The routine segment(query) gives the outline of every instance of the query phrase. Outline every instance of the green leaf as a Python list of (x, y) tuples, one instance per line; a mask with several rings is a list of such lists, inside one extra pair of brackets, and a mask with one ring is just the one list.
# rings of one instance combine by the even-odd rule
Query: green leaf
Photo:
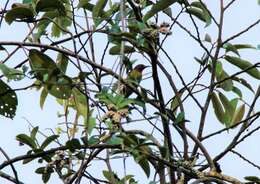
[[(226, 55), (228, 56), (225, 56), (226, 61), (227, 61), (232, 64), (238, 67), (242, 70), (245, 70), (253, 66), (249, 61), (244, 60), (237, 57), (230, 56)], [(259, 70), (255, 67), (254, 67), (251, 69), (246, 71), (246, 73), (253, 77), (257, 79), (260, 79), (260, 74)]]
[(40, 147), (40, 149), (44, 150), (48, 145), (59, 137), (59, 135), (50, 135), (52, 136), (48, 136), (44, 141)]
[(40, 167), (36, 169), (35, 172), (35, 173), (40, 174), (41, 174), (45, 173), (46, 167)]
[(79, 114), (83, 116), (86, 121), (88, 115), (87, 113), (88, 111), (89, 106), (88, 108), (87, 100), (88, 100), (85, 94), (84, 94), (77, 89), (75, 87), (72, 91), (73, 99), (73, 103), (72, 101), (73, 107)]
[(249, 181), (254, 182), (257, 184), (260, 184), (260, 178), (259, 178), (255, 176), (248, 176), (244, 177), (244, 179)]
[(100, 17), (101, 15), (101, 13), (105, 7), (108, 1), (109, 0), (98, 0), (94, 7), (93, 8), (92, 15), (94, 19)]
[[(115, 179), (118, 181), (119, 180), (117, 175), (112, 171), (112, 172), (104, 170), (101, 172), (103, 172), (103, 176), (109, 181), (111, 182), (113, 177)], [(120, 183), (115, 183), (118, 184), (122, 184)]]
[[(195, 1), (190, 4), (190, 6), (192, 6), (187, 8), (187, 12), (188, 12), (192, 14), (198, 18), (206, 23), (206, 26), (205, 27), (209, 26), (211, 23), (211, 18), (210, 13), (207, 8), (206, 4), (202, 3), (202, 1)], [(190, 11), (191, 9), (191, 12)]]
[(93, 136), (92, 136), (86, 141), (88, 142), (84, 141), (85, 145), (87, 142), (87, 145), (95, 145), (99, 143), (100, 142), (99, 138), (95, 135)]
[[(21, 162), (24, 164), (26, 164), (34, 160), (36, 158), (28, 158), (26, 159), (25, 159)], [(27, 155), (31, 155), (33, 151), (34, 150), (29, 150), (27, 153)]]
[(24, 75), (22, 71), (16, 69), (10, 68), (3, 63), (0, 63), (0, 69), (2, 72), (4, 76), (8, 78), (8, 80), (16, 80), (14, 81), (22, 80), (24, 77)]
[(37, 25), (36, 27), (38, 31), (34, 36), (35, 38), (35, 40), (37, 40), (43, 35), (46, 33), (46, 30), (50, 23), (52, 23), (52, 21), (55, 17), (59, 16), (58, 12), (53, 11), (49, 11), (49, 12), (44, 13), (40, 19), (40, 20)]
[(39, 0), (36, 5), (36, 12), (42, 12), (55, 11), (57, 10), (60, 14), (61, 15), (66, 15), (66, 12), (65, 7), (61, 1), (59, 0)]
[(171, 18), (173, 18), (172, 13), (172, 11), (170, 7), (167, 8), (162, 11)]
[(227, 112), (228, 119), (232, 120), (230, 119), (232, 118), (235, 111), (235, 108), (237, 107), (233, 107), (231, 103), (223, 93), (219, 92), (219, 97), (221, 101), (222, 105), (223, 104), (225, 111), (226, 114)]
[(8, 118), (9, 118), (13, 119), (15, 115), (18, 103), (17, 96), (15, 92), (5, 83), (1, 80), (0, 81), (0, 114)]
[(123, 139), (118, 137), (115, 135), (113, 135), (107, 142), (107, 144), (114, 145), (118, 145), (122, 144), (123, 140)]
[(245, 113), (245, 104), (241, 105), (238, 109), (237, 108), (233, 116), (231, 123), (231, 125), (234, 125), (238, 123), (242, 120)]
[(176, 118), (176, 122), (177, 124), (182, 123), (185, 121), (185, 113), (184, 112), (180, 112), (177, 116)]
[(234, 86), (233, 87), (232, 91), (237, 94), (241, 99), (242, 97), (242, 93), (240, 89)]
[(254, 93), (254, 91), (252, 87), (246, 80), (242, 78), (235, 77), (232, 79), (238, 82), (249, 89), (251, 91)]
[(22, 143), (27, 145), (33, 149), (37, 149), (37, 146), (34, 139), (32, 139), (32, 138), (25, 134), (20, 134), (16, 136), (16, 140)]
[[(233, 81), (231, 80), (229, 75), (222, 69), (223, 70), (219, 76), (218, 75), (216, 76), (217, 80), (217, 81), (221, 81), (223, 80), (224, 81), (219, 84), (219, 88), (220, 87), (226, 91), (231, 91), (233, 88)], [(225, 81), (224, 78), (225, 79), (226, 79)]]
[[(117, 46), (112, 46), (114, 47), (110, 48), (109, 53), (111, 55), (120, 55), (121, 53), (120, 54), (121, 48), (121, 46), (119, 45), (115, 45)], [(124, 53), (127, 53), (125, 54), (130, 53), (136, 52), (135, 51), (134, 47), (129, 46), (125, 45), (124, 48)]]
[(96, 125), (96, 118), (90, 117), (88, 123), (87, 121), (87, 126), (88, 134), (90, 134), (90, 136), (92, 132)]
[(212, 40), (209, 34), (206, 34), (204, 40), (207, 42), (211, 43), (212, 41)]
[(48, 84), (48, 89), (49, 93), (57, 98), (64, 99), (69, 99), (67, 98), (71, 97), (72, 91), (72, 79), (66, 76), (67, 75), (61, 75), (63, 76), (58, 76), (58, 79), (52, 84)]
[(228, 52), (232, 52), (238, 55), (239, 57), (240, 55), (236, 47), (233, 45), (229, 43), (227, 43), (223, 45), (223, 47), (226, 51), (226, 54)]
[(222, 63), (218, 61), (216, 64), (216, 75), (219, 77), (221, 77), (222, 71), (223, 73), (223, 68)]
[(43, 82), (46, 86), (48, 90), (49, 93), (57, 98), (66, 99), (70, 97), (72, 92), (72, 79), (65, 75), (61, 73), (60, 69), (56, 66), (55, 62), (48, 56), (37, 50), (33, 49), (29, 51), (29, 57), (30, 65), (35, 74), (36, 78)]
[(181, 97), (184, 91), (185, 90), (181, 91), (177, 94), (175, 95), (177, 96), (174, 96), (171, 103), (171, 107), (170, 107), (174, 114), (176, 114), (177, 110), (180, 105), (178, 99), (181, 100)]
[(255, 49), (257, 48), (249, 44), (233, 44), (233, 46), (237, 49)]
[(47, 183), (49, 180), (51, 176), (51, 173), (47, 172), (47, 173), (42, 174), (42, 181), (45, 183)]
[[(10, 24), (14, 21), (18, 19), (22, 21), (32, 21), (34, 17), (34, 14), (32, 8), (26, 5), (21, 4), (21, 6), (20, 3), (16, 3), (16, 6), (14, 7), (6, 13), (5, 17), (5, 21), (9, 24)], [(19, 6), (17, 6), (18, 4)]]
[(144, 15), (143, 20), (145, 23), (149, 18), (153, 17), (153, 16), (161, 11), (165, 10), (165, 9), (170, 7), (173, 4), (179, 0), (160, 0), (158, 1), (153, 5), (152, 6), (151, 10), (150, 10)]
[(65, 144), (68, 149), (72, 152), (73, 152), (77, 149), (80, 149), (81, 147), (81, 145), (78, 139), (74, 138), (75, 139), (72, 139), (66, 142), (66, 144)]
[(36, 78), (40, 80), (43, 80), (43, 76), (48, 73), (57, 69), (57, 67), (54, 61), (48, 56), (42, 53), (42, 52), (35, 49), (31, 49), (29, 52), (29, 60), (31, 68), (35, 73)]
[(31, 132), (30, 137), (34, 140), (35, 140), (37, 132), (38, 132), (39, 127), (37, 126), (33, 128)]
[[(77, 8), (84, 8), (88, 9), (87, 6), (89, 6), (90, 2), (89, 4), (90, 0), (80, 0), (77, 6)], [(91, 10), (92, 12), (92, 10), (94, 6), (92, 6)]]
[(23, 0), (23, 4), (28, 4), (32, 3), (32, 0)]
[(65, 74), (67, 69), (68, 63), (69, 58), (65, 55), (63, 53), (59, 53), (57, 57), (56, 63), (57, 61), (57, 67)]
[(41, 93), (40, 100), (40, 106), (42, 110), (46, 99), (46, 98), (48, 94), (48, 90), (45, 88), (43, 88)]
[(212, 99), (211, 99), (214, 111), (217, 118), (221, 123), (225, 124), (225, 113), (220, 101), (215, 93), (212, 93)]
[(135, 160), (141, 167), (145, 173), (148, 178), (150, 175), (150, 168), (149, 163), (146, 157), (142, 156), (138, 156)]

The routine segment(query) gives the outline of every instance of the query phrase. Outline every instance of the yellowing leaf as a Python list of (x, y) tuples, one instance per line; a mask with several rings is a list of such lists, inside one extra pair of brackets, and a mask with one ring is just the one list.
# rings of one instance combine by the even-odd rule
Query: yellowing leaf
[(231, 125), (234, 125), (240, 122), (242, 119), (244, 115), (245, 111), (245, 104), (242, 105), (236, 110), (232, 119)]

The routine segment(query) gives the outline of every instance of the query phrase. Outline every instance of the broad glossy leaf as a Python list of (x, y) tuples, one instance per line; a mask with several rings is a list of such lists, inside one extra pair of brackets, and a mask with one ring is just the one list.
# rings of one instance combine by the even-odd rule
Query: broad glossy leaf
[(246, 80), (242, 78), (235, 77), (232, 79), (240, 83), (246, 87), (251, 91), (254, 93), (254, 91), (252, 87)]
[(240, 55), (236, 47), (233, 45), (229, 43), (227, 43), (223, 45), (223, 47), (226, 51), (227, 52), (232, 52), (238, 55), (239, 57)]
[(37, 146), (34, 139), (33, 139), (27, 135), (25, 134), (20, 134), (16, 136), (16, 140), (22, 143), (27, 145), (33, 149), (36, 149), (37, 147)]
[(66, 144), (65, 144), (68, 149), (73, 152), (77, 149), (80, 149), (81, 147), (81, 145), (78, 139), (74, 138), (75, 139), (72, 139), (66, 142)]
[[(193, 15), (194, 15), (198, 18), (206, 23), (206, 27), (210, 25), (211, 23), (211, 17), (206, 5), (207, 4), (205, 4), (201, 1), (195, 1), (191, 3), (191, 7), (190, 7), (186, 10), (189, 12), (190, 10), (188, 9), (193, 9), (194, 13)], [(196, 8), (200, 10), (199, 12), (198, 10), (196, 14)]]
[[(120, 54), (121, 46), (119, 45), (115, 45), (117, 46), (113, 46), (111, 49), (110, 47), (109, 54), (114, 55), (120, 55), (121, 53)], [(124, 53), (131, 53), (135, 52), (135, 51), (134, 47), (129, 46), (125, 45), (124, 49)]]
[(228, 99), (223, 93), (219, 92), (219, 99), (221, 100), (221, 104), (222, 103), (225, 110), (225, 113), (228, 113), (225, 115), (227, 115), (229, 120), (231, 120), (231, 118), (232, 118), (235, 111), (235, 108), (237, 107), (233, 107), (233, 106), (229, 100)]
[[(79, 0), (79, 2), (77, 6), (77, 8), (83, 8), (90, 9), (88, 7), (90, 3), (89, 4), (90, 0)], [(91, 10), (90, 10), (91, 12), (94, 6), (91, 4), (92, 6), (91, 5)]]
[(72, 90), (72, 80), (68, 77), (65, 75), (61, 75), (63, 76), (59, 76), (57, 80), (54, 84), (48, 84), (48, 89), (49, 93), (57, 98), (66, 99), (67, 99), (71, 96)]
[(162, 11), (171, 18), (172, 18), (172, 11), (170, 7), (167, 8)]
[(47, 172), (47, 173), (42, 174), (42, 181), (45, 183), (47, 183), (49, 180), (51, 176), (51, 173)]
[(101, 15), (101, 13), (105, 7), (108, 1), (109, 0), (98, 0), (93, 8), (92, 13), (92, 15), (94, 19), (100, 17)]
[[(250, 181), (254, 183), (255, 182), (257, 184), (259, 184), (260, 182), (260, 178), (255, 176), (247, 176), (245, 177), (244, 178), (244, 179)], [(260, 6), (260, 2), (259, 0), (259, 4)]]
[(44, 150), (48, 145), (59, 137), (59, 135), (52, 135), (50, 136), (49, 136), (45, 139), (40, 147), (40, 149)]
[(57, 57), (57, 61), (56, 59), (57, 63), (57, 67), (65, 74), (67, 69), (68, 64), (68, 60), (69, 58), (65, 55), (61, 53), (59, 53)]
[(118, 145), (122, 144), (123, 140), (123, 139), (118, 137), (114, 135), (105, 143), (112, 145)]
[[(219, 86), (220, 87), (226, 91), (231, 91), (233, 88), (233, 81), (229, 78), (230, 76), (223, 70), (221, 74), (222, 75), (217, 76), (219, 75), (216, 76), (217, 80), (218, 81), (222, 81), (223, 79), (224, 81), (220, 83)], [(226, 79), (228, 80), (224, 80), (224, 79)]]
[(46, 31), (47, 28), (50, 24), (55, 17), (59, 16), (59, 13), (55, 11), (51, 11), (44, 13), (42, 16), (40, 21), (38, 22), (37, 27), (38, 32), (34, 35), (35, 39), (37, 40), (43, 35), (47, 32)]
[(151, 10), (150, 10), (144, 15), (143, 20), (145, 23), (149, 18), (153, 17), (153, 16), (161, 11), (165, 10), (165, 9), (170, 7), (170, 6), (178, 1), (179, 0), (160, 0), (158, 1), (153, 5), (152, 6)]
[(11, 24), (13, 21), (18, 19), (24, 21), (32, 21), (34, 17), (34, 14), (32, 8), (28, 7), (30, 6), (22, 5), (24, 6), (16, 6), (7, 12), (5, 16), (5, 21), (9, 24)]
[(87, 123), (86, 121), (86, 123), (88, 134), (91, 134), (96, 125), (96, 118), (92, 117), (90, 117), (88, 121)]
[(8, 80), (16, 80), (14, 81), (22, 80), (24, 77), (24, 75), (22, 71), (16, 69), (10, 68), (3, 63), (0, 63), (0, 69), (5, 77), (7, 77)]
[(150, 175), (150, 168), (149, 163), (147, 158), (143, 156), (140, 156), (135, 159), (135, 160), (141, 167), (145, 173), (148, 178)]
[(233, 46), (237, 49), (255, 49), (257, 48), (249, 44), (233, 44)]
[(88, 109), (89, 108), (87, 104), (87, 100), (88, 100), (86, 96), (86, 95), (81, 92), (76, 88), (73, 88), (72, 93), (73, 97), (72, 100), (73, 108), (75, 108), (75, 109), (79, 114), (83, 116), (85, 120), (87, 119), (87, 115)]
[(181, 91), (177, 94), (175, 95), (177, 96), (174, 96), (171, 103), (171, 107), (170, 107), (174, 114), (176, 114), (177, 110), (180, 105), (178, 99), (182, 100), (181, 99), (181, 97), (184, 91), (185, 90)]
[[(244, 70), (248, 69), (248, 68), (253, 66), (249, 61), (241, 59), (241, 58), (230, 56), (225, 56), (226, 61), (227, 61), (232, 64), (238, 67), (242, 70)], [(260, 80), (260, 71), (255, 67), (251, 69), (246, 71), (246, 73), (255, 78)]]
[(233, 116), (231, 123), (231, 125), (235, 125), (236, 124), (242, 120), (245, 113), (245, 104), (241, 105), (238, 109), (237, 108)]
[(211, 43), (212, 41), (212, 40), (209, 34), (206, 34), (204, 40), (207, 42)]
[(49, 73), (51, 71), (56, 69), (57, 67), (54, 61), (48, 56), (42, 53), (42, 52), (35, 49), (31, 49), (29, 52), (29, 59), (30, 65), (32, 69), (35, 73), (37, 79), (42, 80), (44, 75)]
[(221, 77), (223, 71), (223, 67), (221, 62), (218, 61), (216, 64), (216, 75), (219, 77)]
[(40, 97), (40, 106), (42, 110), (47, 96), (48, 94), (48, 90), (44, 87), (42, 90)]
[(241, 98), (242, 98), (242, 93), (240, 89), (234, 86), (233, 87), (232, 91), (236, 94)]
[(57, 11), (61, 14), (59, 15), (66, 15), (65, 7), (62, 2), (63, 1), (57, 0), (39, 0), (36, 5), (36, 12), (45, 12), (59, 10)]
[(220, 101), (215, 93), (212, 93), (212, 103), (215, 114), (217, 118), (221, 123), (225, 124), (225, 113)]
[(0, 81), (0, 114), (8, 118), (14, 118), (16, 111), (18, 103), (17, 96), (15, 92), (15, 91), (12, 90), (6, 83), (1, 80)]
[(112, 178), (116, 179), (118, 182), (115, 183), (118, 184), (122, 184), (117, 180), (119, 180), (117, 175), (116, 174), (116, 173), (104, 170), (101, 172), (103, 172), (103, 176), (110, 182), (114, 180)]
[(30, 137), (34, 140), (36, 137), (37, 131), (38, 133), (39, 127), (37, 126), (33, 128), (30, 134)]
[(32, 0), (23, 0), (23, 4), (27, 4), (32, 3)]
[[(60, 16), (56, 17), (53, 21), (56, 23), (52, 24), (52, 28), (51, 31), (52, 29), (51, 35), (54, 37), (60, 37), (62, 33), (63, 34), (66, 34), (68, 29), (68, 28), (71, 24), (72, 23), (71, 18), (66, 17), (68, 16), (71, 17), (71, 14), (64, 16)], [(70, 9), (66, 9), (67, 13), (68, 12), (72, 11)]]

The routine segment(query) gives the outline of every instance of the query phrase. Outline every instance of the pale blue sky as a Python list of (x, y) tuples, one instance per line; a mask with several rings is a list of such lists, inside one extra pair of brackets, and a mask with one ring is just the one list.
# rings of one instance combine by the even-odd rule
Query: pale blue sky
[[(8, 154), (11, 158), (20, 154), (24, 154), (27, 149), (24, 147), (19, 147), (15, 137), (18, 133), (28, 133), (28, 124), (24, 118), (28, 119), (32, 124), (40, 126), (41, 130), (48, 132), (47, 128), (55, 128), (60, 120), (57, 119), (57, 108), (60, 108), (52, 97), (47, 98), (45, 106), (42, 111), (39, 106), (39, 94), (32, 90), (24, 92), (18, 92), (19, 103), (16, 116), (13, 121), (0, 116), (0, 135), (1, 133), (0, 145)], [(193, 58), (202, 56), (202, 51), (198, 44), (191, 39), (181, 30), (177, 27), (174, 27), (172, 36), (166, 43), (165, 47), (172, 57), (184, 77), (185, 80), (189, 81), (193, 75), (197, 72), (198, 66)], [(224, 31), (223, 33), (224, 39), (241, 30), (256, 20), (260, 18), (260, 6), (257, 6), (257, 0), (250, 0), (246, 1), (236, 1), (224, 18)], [(259, 175), (259, 170), (248, 166), (243, 162), (238, 162), (237, 156), (230, 154), (222, 160), (224, 164), (222, 169), (225, 174), (233, 175), (240, 178), (245, 175)], [(0, 29), (0, 40), (13, 41), (22, 40), (28, 29), (21, 23), (15, 23), (10, 26), (3, 23)], [(260, 134), (257, 133), (247, 140), (246, 144), (242, 144), (236, 149), (248, 156), (251, 160), (260, 165), (259, 148), (258, 141)], [(20, 179), (26, 183), (41, 183), (41, 176), (34, 174), (35, 163), (23, 166), (19, 163), (15, 163)], [(204, 143), (206, 147), (210, 145), (210, 154), (213, 156), (218, 153), (226, 144), (228, 140), (231, 140), (236, 130), (233, 130), (228, 133), (222, 134), (215, 139)], [(260, 27), (259, 25), (246, 34), (235, 40), (231, 43), (245, 43), (255, 45), (260, 44)], [(207, 121), (206, 131), (211, 132), (219, 128), (224, 128), (217, 121), (211, 108)], [(195, 129), (199, 118), (195, 112), (199, 111), (192, 106), (187, 111), (187, 117), (192, 119), (192, 123), (187, 125), (190, 130)], [(252, 63), (259, 62), (260, 52), (246, 50), (241, 53), (242, 58), (249, 59)], [(202, 39), (206, 33), (210, 34), (214, 40), (216, 37), (216, 29), (213, 25), (205, 29), (200, 29)], [(21, 55), (17, 54), (8, 62), (12, 66), (19, 62), (24, 55), (20, 52)], [(208, 4), (210, 10), (212, 10), (213, 14), (217, 16), (216, 7), (218, 0), (211, 0)], [(242, 75), (252, 83), (255, 88), (260, 82), (253, 79), (247, 75)], [(250, 103), (252, 100), (252, 94), (246, 90), (244, 99)], [(230, 73), (234, 73), (237, 69), (227, 64), (227, 69)], [(95, 40), (98, 47), (102, 48), (104, 43), (103, 40)], [(141, 170), (140, 175), (135, 176), (142, 184), (142, 179), (144, 175)], [(190, 23), (183, 16), (179, 21), (183, 20), (185, 25), (189, 27)], [(129, 165), (128, 169), (135, 172), (137, 165)], [(59, 183), (56, 178), (52, 178), (49, 183)], [(148, 87), (152, 84), (144, 81), (143, 85)], [(20, 84), (12, 83), (15, 87), (23, 85), (24, 81)], [(260, 110), (260, 102), (258, 101), (256, 105), (257, 109)], [(0, 153), (0, 162), (5, 159)], [(0, 5), (2, 8), (5, 1), (0, 1)], [(0, 183), (7, 183), (5, 180), (0, 179)], [(12, 174), (9, 168), (4, 170)], [(4, 54), (0, 52), (0, 60)], [(11, 5), (14, 0), (11, 0), (9, 4)], [(170, 67), (169, 71), (174, 72)], [(165, 59), (161, 57), (162, 61)], [(209, 80), (205, 78), (205, 81)]]

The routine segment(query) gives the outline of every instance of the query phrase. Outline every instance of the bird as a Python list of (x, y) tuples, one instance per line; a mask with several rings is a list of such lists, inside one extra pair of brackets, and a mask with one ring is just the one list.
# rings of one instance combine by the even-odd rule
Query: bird
[[(130, 85), (136, 88), (137, 88), (142, 79), (143, 74), (143, 70), (148, 67), (148, 66), (141, 64), (139, 64), (135, 66), (133, 70), (132, 70), (128, 73), (126, 78), (124, 80)], [(117, 92), (121, 95), (122, 95), (126, 98), (128, 98), (133, 92), (133, 90), (128, 86), (127, 86), (119, 81), (117, 81), (115, 85), (115, 88)]]

